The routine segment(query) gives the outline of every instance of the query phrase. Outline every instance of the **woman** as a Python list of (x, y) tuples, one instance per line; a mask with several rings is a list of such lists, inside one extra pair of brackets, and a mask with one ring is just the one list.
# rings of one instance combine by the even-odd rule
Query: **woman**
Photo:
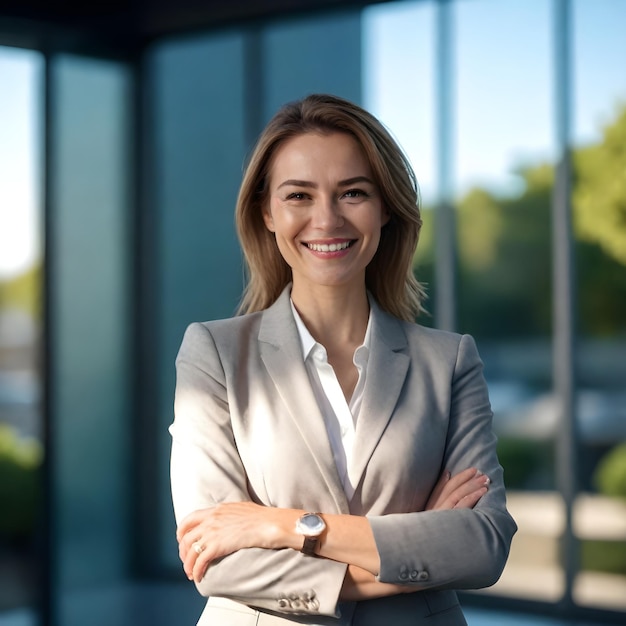
[(410, 165), (384, 127), (366, 111), (336, 96), (314, 95), (281, 108), (262, 134), (243, 178), (236, 211), (238, 232), (249, 271), (249, 280), (237, 318), (190, 325), (178, 355), (171, 475), (180, 556), (186, 573), (209, 600), (199, 623), (220, 626), (282, 624), (353, 625), (466, 624), (453, 589), (493, 585), (504, 567), (515, 525), (506, 510), (502, 471), (497, 461), (490, 406), (479, 357), (472, 338), (424, 328), (414, 323), (423, 293), (412, 272), (412, 260), (421, 225), (417, 188)]

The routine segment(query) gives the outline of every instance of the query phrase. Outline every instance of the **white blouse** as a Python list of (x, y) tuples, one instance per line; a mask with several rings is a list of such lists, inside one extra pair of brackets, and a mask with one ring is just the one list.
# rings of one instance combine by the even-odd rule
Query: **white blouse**
[(326, 349), (312, 337), (291, 301), (292, 310), (301, 341), (304, 361), (318, 405), (324, 417), (327, 431), (338, 473), (342, 481), (348, 500), (353, 496), (356, 486), (350, 473), (356, 422), (358, 418), (362, 402), (371, 342), (370, 319), (369, 319), (363, 344), (355, 350), (353, 361), (358, 371), (358, 381), (348, 404), (332, 366), (328, 361)]

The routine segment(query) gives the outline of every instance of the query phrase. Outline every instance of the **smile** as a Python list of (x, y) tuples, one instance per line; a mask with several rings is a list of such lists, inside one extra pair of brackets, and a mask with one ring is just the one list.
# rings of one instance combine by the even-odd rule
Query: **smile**
[(310, 249), (319, 252), (331, 252), (340, 251), (346, 249), (351, 246), (354, 242), (354, 240), (338, 243), (326, 244), (308, 243), (304, 244)]

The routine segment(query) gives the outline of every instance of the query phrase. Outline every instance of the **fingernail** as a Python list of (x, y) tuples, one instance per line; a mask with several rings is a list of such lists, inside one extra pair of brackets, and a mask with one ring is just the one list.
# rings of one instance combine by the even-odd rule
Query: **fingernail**
[(484, 485), (486, 486), (490, 484), (491, 482), (489, 477), (485, 477), (484, 481)]
[(477, 469), (475, 475), (478, 476), (482, 476), (483, 474), (483, 472)]

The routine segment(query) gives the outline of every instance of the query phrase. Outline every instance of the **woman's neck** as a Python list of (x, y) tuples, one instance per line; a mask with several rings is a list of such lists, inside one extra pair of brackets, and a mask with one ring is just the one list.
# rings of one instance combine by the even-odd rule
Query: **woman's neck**
[(369, 305), (365, 285), (350, 288), (321, 286), (314, 289), (300, 289), (294, 284), (291, 296), (295, 307), (314, 339), (325, 346), (327, 350), (333, 350), (337, 348), (360, 345), (364, 339), (369, 317)]

